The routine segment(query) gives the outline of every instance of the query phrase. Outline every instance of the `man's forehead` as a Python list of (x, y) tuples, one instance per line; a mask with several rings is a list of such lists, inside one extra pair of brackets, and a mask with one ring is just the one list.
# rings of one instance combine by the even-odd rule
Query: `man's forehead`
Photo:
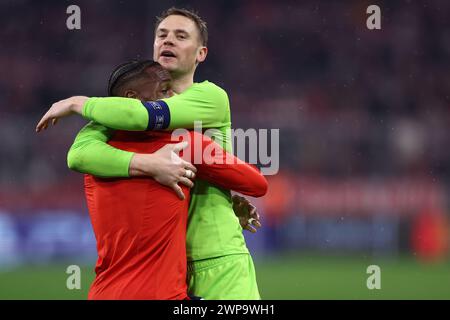
[(171, 79), (170, 73), (165, 69), (158, 65), (156, 66), (152, 66), (148, 68), (147, 68), (146, 72), (159, 81), (170, 81)]
[(178, 30), (182, 31), (191, 32), (196, 29), (195, 28), (195, 22), (188, 18), (180, 15), (171, 15), (162, 20), (160, 24), (158, 25), (157, 30), (161, 30), (166, 29), (164, 30), (174, 31)]

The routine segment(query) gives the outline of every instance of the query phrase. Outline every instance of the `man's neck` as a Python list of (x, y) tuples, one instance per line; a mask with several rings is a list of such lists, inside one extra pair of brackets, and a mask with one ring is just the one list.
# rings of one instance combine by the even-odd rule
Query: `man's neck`
[(178, 75), (172, 75), (173, 79), (172, 88), (175, 93), (179, 94), (183, 92), (189, 88), (193, 83), (193, 73), (189, 73), (187, 74), (182, 75), (176, 76)]

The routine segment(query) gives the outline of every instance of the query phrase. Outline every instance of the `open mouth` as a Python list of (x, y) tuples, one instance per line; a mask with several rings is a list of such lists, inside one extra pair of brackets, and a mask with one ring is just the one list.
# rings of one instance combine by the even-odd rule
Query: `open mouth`
[(168, 50), (165, 50), (161, 52), (160, 56), (163, 57), (176, 57), (176, 55), (172, 52)]

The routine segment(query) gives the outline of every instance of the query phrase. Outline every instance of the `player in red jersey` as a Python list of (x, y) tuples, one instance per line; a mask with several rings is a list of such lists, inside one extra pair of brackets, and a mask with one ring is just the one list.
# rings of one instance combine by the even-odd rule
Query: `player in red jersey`
[[(149, 178), (134, 178), (106, 179), (85, 175), (85, 189), (88, 207), (97, 243), (98, 259), (95, 270), (96, 276), (89, 292), (88, 299), (187, 299), (186, 268), (187, 270), (186, 245), (186, 233), (189, 199), (189, 187), (182, 187), (186, 199), (181, 201), (172, 190)], [(193, 152), (201, 152), (203, 161), (197, 165), (197, 176), (218, 186), (252, 196), (263, 196), (267, 189), (267, 182), (257, 169), (227, 153), (207, 137), (192, 131), (182, 137), (186, 141), (202, 140), (200, 151), (190, 147), (179, 155), (187, 160), (196, 158)], [(154, 101), (170, 94), (170, 74), (154, 61), (130, 62), (121, 66), (112, 74), (113, 81), (110, 81), (110, 94), (135, 98), (145, 101)], [(170, 132), (110, 132), (111, 138), (108, 143), (117, 148), (138, 153), (153, 153), (166, 145), (175, 143)], [(205, 149), (217, 151), (208, 155)], [(188, 170), (189, 178), (194, 174)]]

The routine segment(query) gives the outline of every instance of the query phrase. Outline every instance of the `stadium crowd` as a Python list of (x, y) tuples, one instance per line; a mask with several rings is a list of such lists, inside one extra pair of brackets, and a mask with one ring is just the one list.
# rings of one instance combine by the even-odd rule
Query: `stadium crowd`
[[(210, 36), (208, 60), (199, 69), (197, 82), (206, 79), (217, 83), (227, 90), (231, 103), (233, 128), (280, 128), (280, 178), (288, 190), (292, 189), (290, 181), (306, 176), (322, 177), (340, 181), (356, 177), (367, 180), (413, 178), (439, 183), (447, 191), (450, 184), (450, 153), (446, 146), (450, 144), (450, 73), (450, 27), (447, 14), (450, 10), (449, 1), (414, 2), (406, 1), (379, 1), (382, 12), (382, 30), (368, 30), (366, 26), (366, 3), (358, 1), (347, 2), (293, 1), (242, 1), (233, 0), (212, 6), (206, 1), (194, 1), (190, 3), (208, 22)], [(1, 1), (0, 56), (0, 134), (2, 138), (0, 177), (0, 205), (2, 209), (25, 210), (42, 206), (80, 207), (84, 205), (80, 176), (66, 169), (66, 152), (83, 121), (76, 119), (64, 119), (55, 130), (48, 130), (43, 137), (34, 134), (34, 125), (46, 109), (55, 101), (76, 94), (106, 96), (106, 85), (110, 70), (126, 59), (151, 56), (154, 16), (167, 7), (166, 3), (143, 1), (99, 1), (79, 1), (81, 12), (81, 30), (68, 30), (66, 24), (68, 3), (21, 1), (22, 10), (17, 11), (17, 1)]]

